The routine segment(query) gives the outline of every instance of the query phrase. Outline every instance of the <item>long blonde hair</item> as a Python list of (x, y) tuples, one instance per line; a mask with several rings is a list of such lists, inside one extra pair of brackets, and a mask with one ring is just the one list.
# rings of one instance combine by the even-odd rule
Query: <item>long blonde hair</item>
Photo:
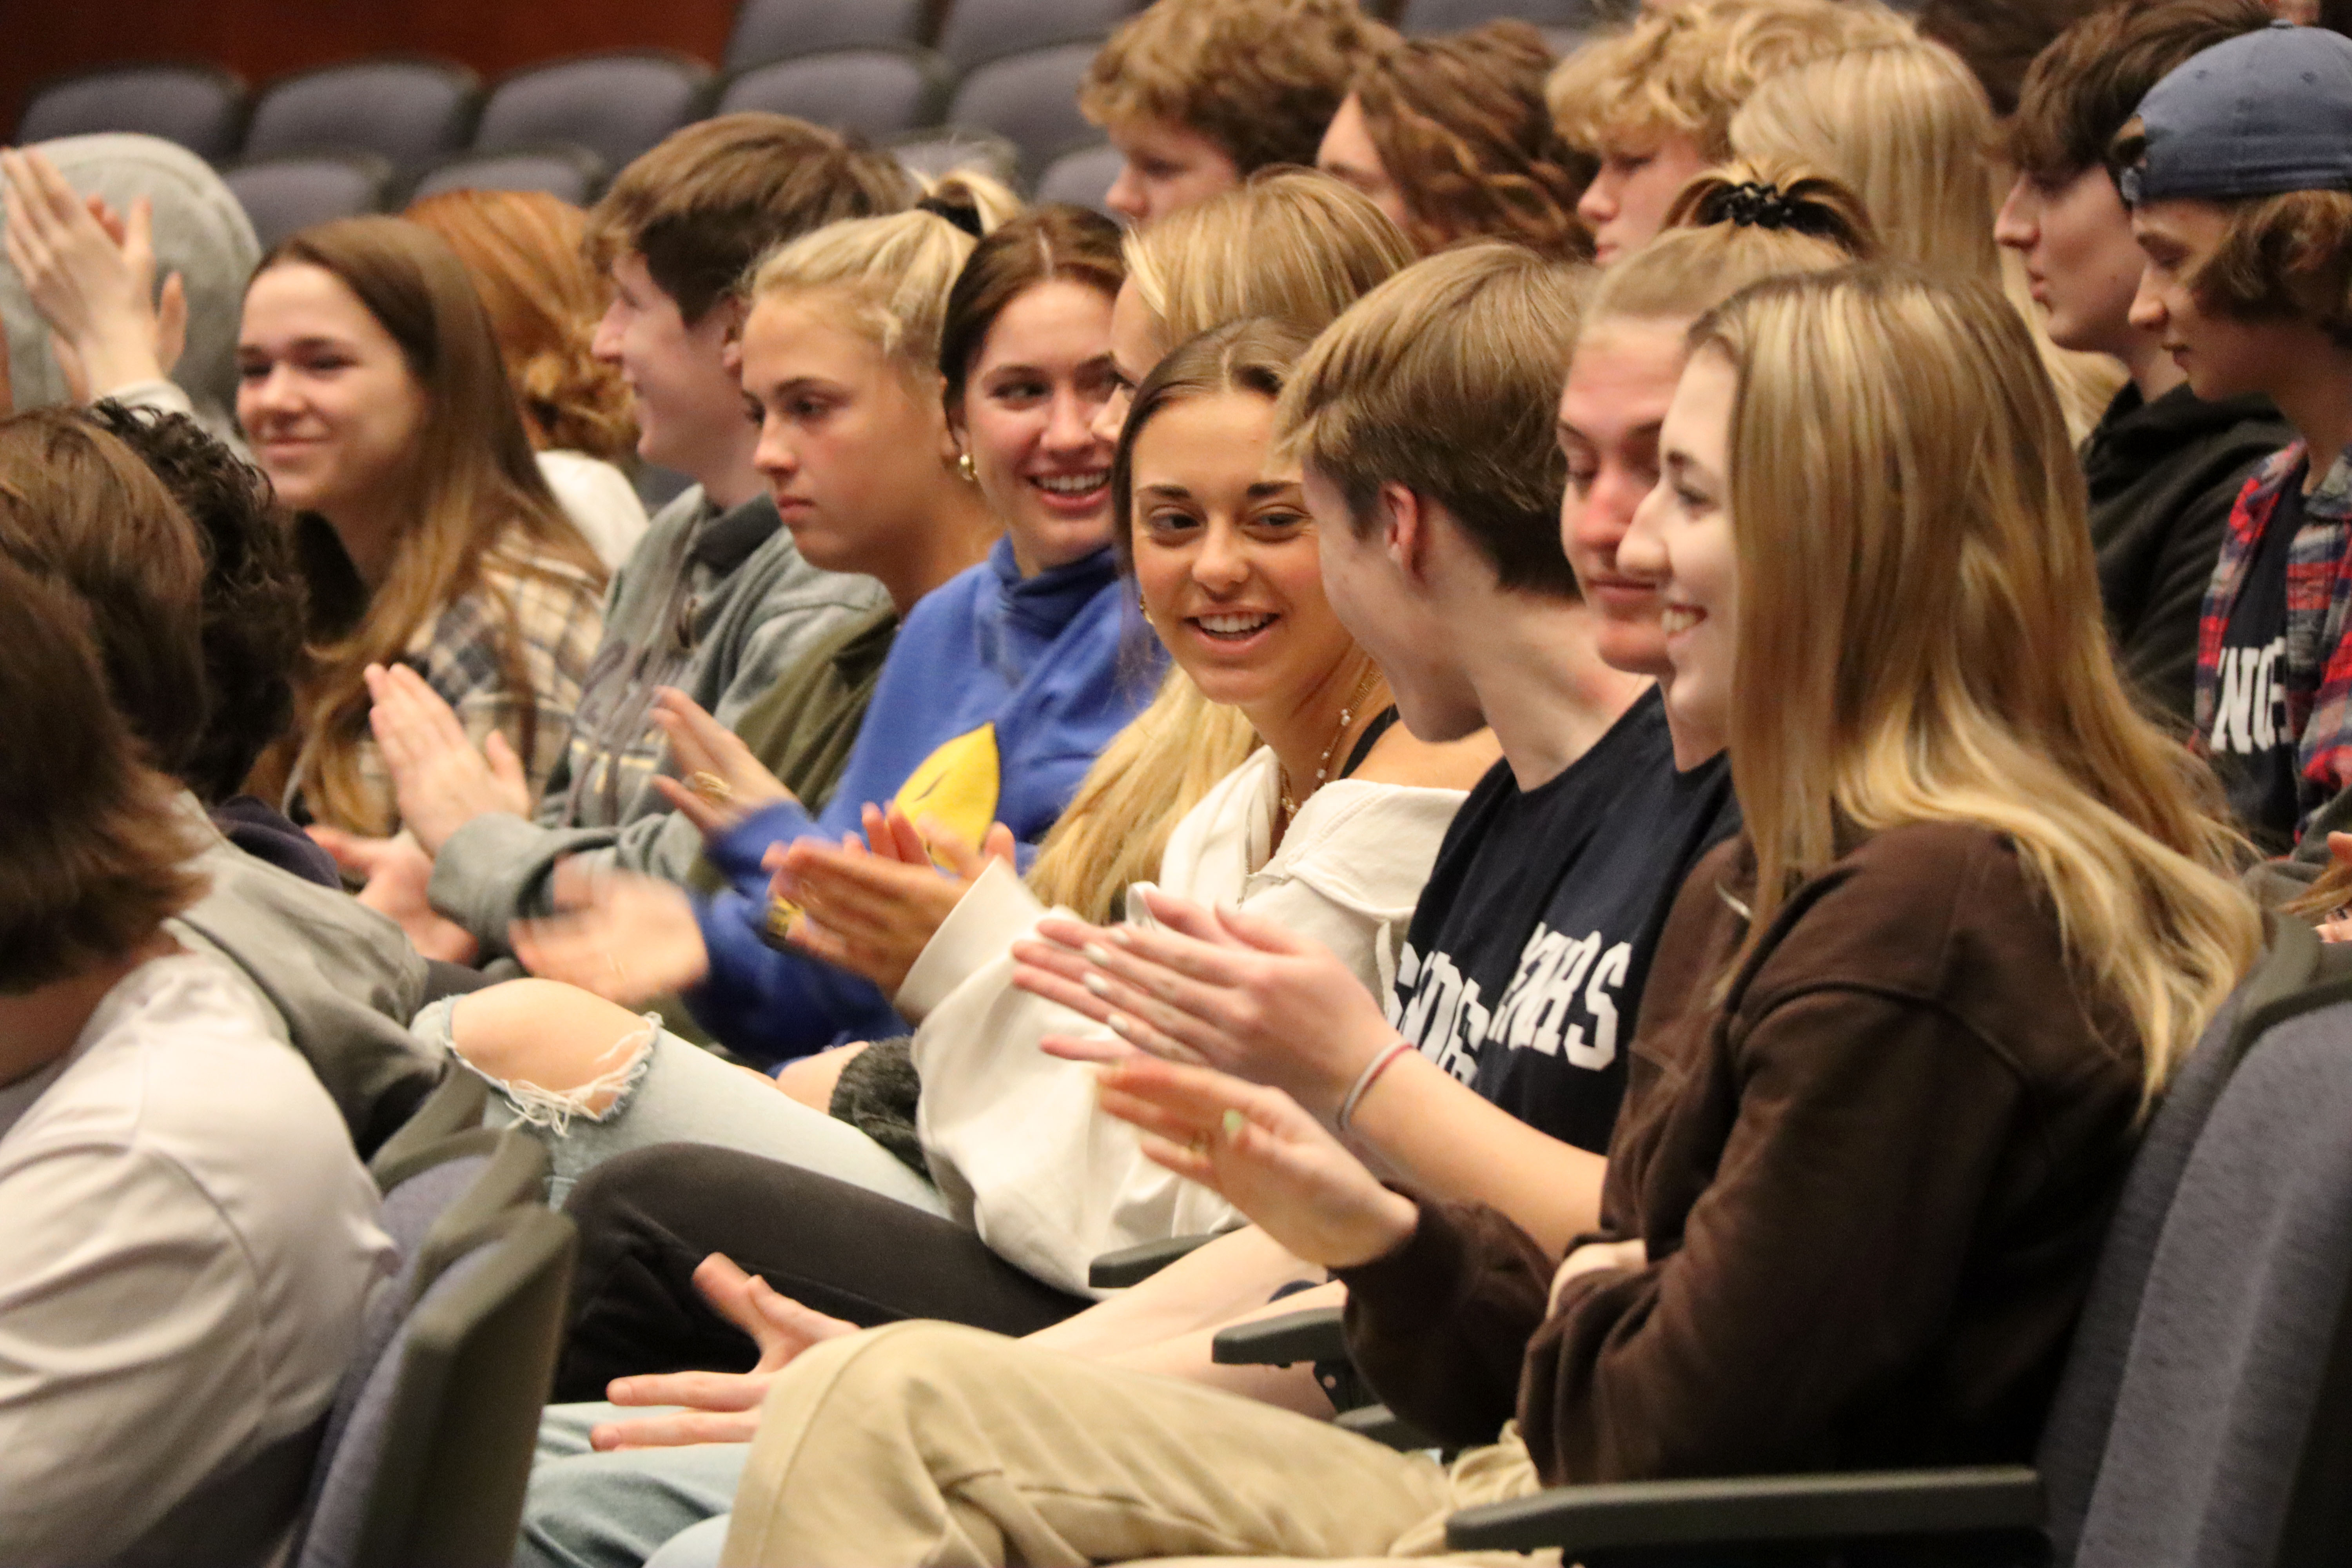
[(2229, 879), (2242, 844), (2217, 815), (2218, 793), (2206, 767), (2138, 714), (2115, 668), (2099, 606), (2082, 481), (2052, 389), (2023, 324), (1994, 286), (1875, 267), (1767, 280), (1736, 297), (1693, 329), (1693, 352), (1727, 355), (1739, 378), (1728, 440), (1730, 506), (1741, 588), (1729, 740), (1732, 773), (1758, 861), (1750, 949), (1799, 881), (1835, 860), (1842, 826), (1873, 832), (1917, 822), (1971, 822), (2008, 836), (2055, 908), (2070, 962), (2090, 994), (2136, 1027), (2151, 1098), (2258, 951), (2262, 933), (2254, 907)]
[[(1129, 279), (1152, 319), (1154, 339), (1162, 353), (1212, 330), (1243, 319), (1271, 319), (1311, 340), (1361, 296), (1415, 259), (1406, 237), (1368, 197), (1324, 175), (1286, 169), (1254, 178), (1243, 186), (1129, 233), (1123, 248)], [(1097, 923), (1118, 918), (1128, 885), (1156, 877), (1175, 824), (1258, 747), (1259, 738), (1241, 710), (1209, 701), (1180, 668), (1171, 667), (1153, 702), (1103, 750), (1033, 864), (1027, 884), (1041, 900), (1068, 907)]]
[(1853, 189), (1871, 218), (1885, 258), (1948, 276), (1998, 282), (2033, 332), (2038, 353), (2057, 386), (2070, 431), (2077, 440), (2087, 432), (2124, 379), (2120, 366), (2107, 356), (2069, 353), (2050, 341), (2028, 291), (2021, 259), (1996, 246), (1992, 219), (2007, 185), (1992, 109), (1978, 79), (1951, 49), (1926, 38), (1873, 44), (1814, 60), (1761, 84), (1730, 123), (1729, 139), (1738, 154), (1751, 158), (1786, 158), (1812, 163)]

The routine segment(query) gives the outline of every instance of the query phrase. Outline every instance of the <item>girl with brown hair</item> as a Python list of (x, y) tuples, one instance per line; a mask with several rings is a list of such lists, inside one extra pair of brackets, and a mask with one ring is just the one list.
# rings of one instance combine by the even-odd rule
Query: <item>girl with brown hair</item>
[(259, 776), (299, 816), (346, 831), (382, 836), (398, 827), (391, 782), (368, 731), (371, 670), (405, 660), (448, 702), (473, 742), (485, 741), (516, 811), (526, 815), (567, 741), (572, 711), (601, 626), (604, 565), (555, 501), (536, 465), (485, 311), (461, 264), (445, 243), (412, 222), (372, 216), (304, 229), (266, 255), (247, 290), (240, 336), (238, 415), (258, 461), (298, 519), (297, 544), (313, 599), (311, 645), (298, 686), (296, 734), (264, 758)]
[(593, 356), (591, 342), (611, 292), (585, 260), (587, 214), (547, 193), (460, 189), (439, 193), (411, 205), (404, 216), (442, 237), (466, 268), (487, 311), (542, 474), (558, 500), (608, 567), (617, 570), (647, 529), (647, 516), (622, 466), (633, 460), (638, 432), (620, 369)]

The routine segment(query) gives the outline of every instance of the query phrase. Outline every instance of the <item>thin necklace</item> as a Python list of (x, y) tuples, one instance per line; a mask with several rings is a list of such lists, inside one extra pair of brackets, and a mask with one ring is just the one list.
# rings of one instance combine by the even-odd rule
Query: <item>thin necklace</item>
[[(1341, 709), (1338, 729), (1318, 759), (1314, 784), (1307, 793), (1308, 798), (1327, 781), (1331, 758), (1354, 721), (1357, 710), (1370, 693), (1381, 674), (1376, 663), (1367, 659), (1366, 668), (1353, 693)], [(1299, 810), (1299, 802), (1293, 799), (1287, 768), (1280, 768), (1280, 805), (1283, 818), (1286, 823)]]

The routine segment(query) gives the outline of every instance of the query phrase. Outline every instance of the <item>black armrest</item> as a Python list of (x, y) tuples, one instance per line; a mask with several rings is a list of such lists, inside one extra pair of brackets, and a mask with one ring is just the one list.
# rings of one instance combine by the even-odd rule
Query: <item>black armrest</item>
[(1213, 1363), (1230, 1365), (1278, 1365), (1338, 1359), (1346, 1355), (1341, 1308), (1327, 1307), (1304, 1310), (1230, 1326), (1219, 1331), (1213, 1339), (1212, 1358)]
[(1370, 1405), (1340, 1413), (1334, 1419), (1334, 1426), (1401, 1451), (1411, 1451), (1441, 1447), (1439, 1443), (1395, 1415), (1385, 1405)]
[(1172, 1237), (1114, 1250), (1096, 1257), (1089, 1266), (1088, 1283), (1094, 1289), (1129, 1288), (1149, 1278), (1223, 1233), (1209, 1233)]
[(1578, 1562), (1580, 1554), (1629, 1549), (1854, 1542), (1896, 1537), (2016, 1535), (2037, 1531), (2045, 1518), (2040, 1477), (2026, 1467), (1997, 1467), (1741, 1478), (1563, 1487), (1456, 1513), (1446, 1522), (1447, 1547), (1454, 1552), (1560, 1549), (1564, 1562)]

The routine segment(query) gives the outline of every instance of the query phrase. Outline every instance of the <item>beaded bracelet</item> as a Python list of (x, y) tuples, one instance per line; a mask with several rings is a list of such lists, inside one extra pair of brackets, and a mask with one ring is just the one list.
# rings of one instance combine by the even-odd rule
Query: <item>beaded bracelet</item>
[(1341, 1104), (1335, 1121), (1336, 1129), (1343, 1134), (1349, 1131), (1352, 1116), (1363, 1098), (1378, 1079), (1396, 1058), (1412, 1048), (1411, 1041), (1400, 1037), (1396, 1041), (1369, 1062), (1360, 1074)]

